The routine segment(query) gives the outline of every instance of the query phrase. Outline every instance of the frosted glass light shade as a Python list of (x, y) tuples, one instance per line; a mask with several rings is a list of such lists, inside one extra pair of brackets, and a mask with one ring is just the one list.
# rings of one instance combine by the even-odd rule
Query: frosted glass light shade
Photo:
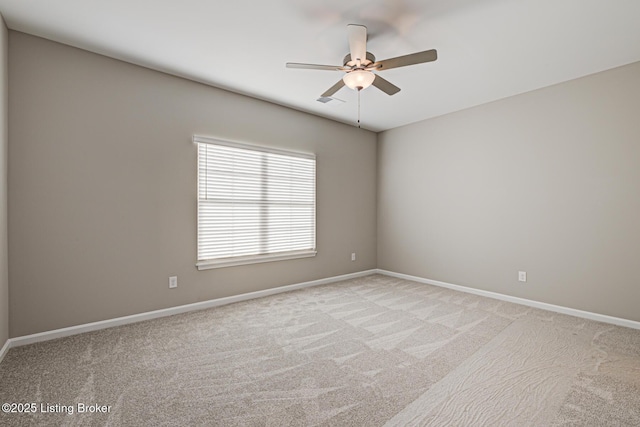
[(375, 74), (371, 71), (359, 70), (348, 72), (348, 73), (344, 75), (343, 80), (346, 86), (354, 90), (359, 90), (364, 89), (370, 86), (373, 82), (375, 78)]

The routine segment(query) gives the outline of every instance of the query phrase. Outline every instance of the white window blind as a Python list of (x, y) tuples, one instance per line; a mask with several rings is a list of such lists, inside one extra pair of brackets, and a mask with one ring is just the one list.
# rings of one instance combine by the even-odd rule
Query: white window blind
[(196, 136), (194, 140), (198, 145), (198, 267), (202, 269), (311, 256), (315, 255), (315, 155), (298, 153)]

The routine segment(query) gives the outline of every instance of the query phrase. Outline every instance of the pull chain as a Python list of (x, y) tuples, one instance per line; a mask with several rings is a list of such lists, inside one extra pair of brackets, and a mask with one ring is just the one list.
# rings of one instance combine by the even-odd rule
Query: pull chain
[(361, 128), (360, 123), (360, 95), (361, 89), (358, 89), (357, 94), (358, 92), (358, 119), (357, 117), (358, 128)]

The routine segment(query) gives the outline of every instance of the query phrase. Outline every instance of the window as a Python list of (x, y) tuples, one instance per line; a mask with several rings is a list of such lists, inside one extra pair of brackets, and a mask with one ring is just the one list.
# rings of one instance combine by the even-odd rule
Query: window
[(193, 137), (198, 146), (198, 255), (197, 268), (203, 269), (270, 261), (315, 256), (315, 171), (316, 161), (314, 155), (279, 150), (198, 136)]

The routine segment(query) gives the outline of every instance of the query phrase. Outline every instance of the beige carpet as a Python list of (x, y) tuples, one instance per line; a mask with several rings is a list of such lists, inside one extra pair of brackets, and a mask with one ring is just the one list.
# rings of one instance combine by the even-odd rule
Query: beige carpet
[[(39, 425), (180, 426), (203, 425), (246, 426), (326, 425), (347, 426), (567, 426), (640, 426), (640, 331), (595, 322), (380, 275), (376, 275), (235, 304), (12, 349), (0, 365), (0, 402), (36, 403), (37, 414), (0, 413), (0, 426)], [(110, 406), (107, 413), (77, 413), (83, 407)]]

